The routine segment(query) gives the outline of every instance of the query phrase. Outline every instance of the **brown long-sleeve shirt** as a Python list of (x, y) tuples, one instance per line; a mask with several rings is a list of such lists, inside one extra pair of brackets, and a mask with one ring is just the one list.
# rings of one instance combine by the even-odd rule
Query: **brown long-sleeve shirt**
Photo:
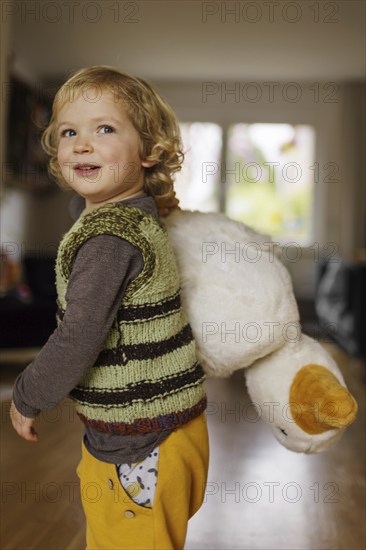
[[(16, 379), (13, 392), (13, 399), (16, 407), (24, 416), (34, 417), (42, 411), (58, 404), (78, 383), (96, 360), (114, 320), (127, 285), (139, 274), (143, 267), (143, 258), (140, 251), (128, 242), (118, 237), (110, 235), (101, 235), (89, 239), (78, 251), (67, 288), (67, 308), (62, 322), (50, 337), (36, 358)], [(100, 432), (85, 426), (84, 433), (84, 443), (91, 454), (100, 460), (112, 463), (128, 463), (142, 460), (169, 435), (170, 431), (137, 435), (123, 435)], [(158, 215), (153, 199), (145, 195), (124, 201), (126, 205), (140, 208), (154, 215)]]

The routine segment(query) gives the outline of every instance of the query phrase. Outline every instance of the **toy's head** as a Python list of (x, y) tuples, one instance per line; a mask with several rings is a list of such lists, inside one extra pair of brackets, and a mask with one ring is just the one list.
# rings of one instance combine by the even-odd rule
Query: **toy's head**
[(281, 349), (258, 361), (246, 371), (246, 379), (248, 390), (260, 415), (270, 426), (275, 436), (284, 446), (293, 451), (309, 453), (321, 452), (341, 437), (345, 428), (355, 420), (357, 413), (357, 406), (356, 402), (345, 386), (343, 378), (336, 364), (323, 347), (312, 339), (303, 335), (298, 342), (285, 345)]

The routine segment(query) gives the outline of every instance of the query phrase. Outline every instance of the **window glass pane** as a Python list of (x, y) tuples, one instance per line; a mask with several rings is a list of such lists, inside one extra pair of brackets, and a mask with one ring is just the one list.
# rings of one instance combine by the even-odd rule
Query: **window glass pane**
[(219, 192), (218, 185), (220, 177), (219, 171), (221, 158), (222, 144), (222, 129), (219, 125), (212, 123), (205, 123), (196, 122), (192, 123), (181, 123), (180, 126), (185, 156), (182, 170), (175, 175), (175, 188), (177, 196), (180, 201), (180, 206), (184, 209), (207, 211), (217, 211), (219, 208)]
[(227, 162), (223, 169), (222, 179), (227, 182), (226, 212), (230, 217), (242, 221), (260, 231), (274, 236), (281, 242), (295, 241), (302, 245), (310, 244), (312, 237), (312, 206), (314, 173), (312, 169), (314, 162), (315, 133), (312, 127), (303, 125), (275, 124), (264, 124), (236, 124), (229, 128), (228, 141)]

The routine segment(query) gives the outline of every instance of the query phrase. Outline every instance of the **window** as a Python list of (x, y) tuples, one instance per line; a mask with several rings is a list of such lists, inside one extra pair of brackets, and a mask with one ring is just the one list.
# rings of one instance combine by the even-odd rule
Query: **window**
[(226, 212), (230, 217), (244, 222), (262, 232), (270, 234), (282, 241), (295, 240), (301, 244), (308, 244), (312, 237), (312, 211), (313, 175), (311, 168), (314, 162), (314, 132), (310, 126), (294, 126), (287, 124), (236, 124), (229, 128), (226, 172), (224, 176), (227, 182), (226, 205)]
[(182, 171), (177, 177), (176, 193), (180, 199), (182, 208), (210, 211), (223, 210), (230, 217), (246, 223), (259, 231), (273, 236), (280, 242), (294, 241), (304, 246), (310, 243), (313, 237), (313, 196), (315, 133), (311, 126), (272, 123), (236, 124), (229, 126), (227, 133), (227, 150), (223, 151), (223, 129), (215, 123), (182, 123), (181, 127), (184, 149), (187, 153)]

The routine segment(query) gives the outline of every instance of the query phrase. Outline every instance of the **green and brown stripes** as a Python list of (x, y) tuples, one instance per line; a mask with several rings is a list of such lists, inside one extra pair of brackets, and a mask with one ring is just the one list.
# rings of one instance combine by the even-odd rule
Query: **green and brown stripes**
[(164, 300), (151, 304), (142, 304), (130, 305), (118, 311), (117, 320), (120, 322), (124, 321), (129, 322), (143, 322), (158, 318), (164, 317), (181, 309), (181, 302), (179, 290), (175, 295), (169, 297)]
[(72, 397), (84, 404), (95, 405), (107, 405), (114, 406), (118, 405), (122, 407), (128, 406), (137, 401), (152, 401), (159, 399), (163, 396), (173, 395), (192, 387), (201, 384), (204, 378), (204, 373), (202, 368), (199, 364), (195, 363), (191, 369), (156, 380), (146, 380), (136, 383), (127, 384), (124, 389), (111, 390), (110, 388), (97, 388), (99, 389), (84, 388), (80, 386), (71, 392)]
[(56, 266), (59, 313), (58, 317), (60, 323), (67, 307), (66, 298), (67, 285), (76, 255), (85, 241), (94, 236), (109, 234), (125, 239), (141, 251), (144, 262), (143, 270), (128, 286), (119, 308), (116, 319), (107, 337), (105, 344), (96, 361), (70, 395), (76, 402), (76, 409), (83, 422), (96, 429), (120, 433), (136, 433), (178, 427), (202, 413), (206, 405), (206, 399), (203, 383), (205, 375), (201, 367), (197, 362), (192, 332), (181, 303), (178, 273), (173, 253), (163, 224), (153, 216), (135, 208), (126, 207), (121, 203), (111, 203), (82, 216), (65, 236), (60, 245)]
[(193, 341), (193, 337), (190, 325), (186, 324), (179, 332), (164, 339), (156, 342), (151, 340), (132, 344), (124, 344), (111, 349), (104, 349), (99, 355), (95, 364), (97, 366), (112, 365), (118, 363), (116, 356), (118, 352), (123, 353), (123, 365), (129, 361), (138, 360), (154, 359), (172, 352), (173, 351), (189, 344)]

